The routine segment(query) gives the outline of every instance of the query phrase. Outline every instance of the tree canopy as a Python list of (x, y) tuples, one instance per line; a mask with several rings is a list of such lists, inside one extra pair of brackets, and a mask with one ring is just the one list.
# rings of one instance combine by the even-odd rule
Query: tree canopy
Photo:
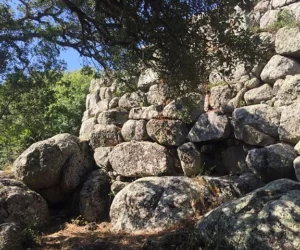
[(136, 75), (142, 67), (152, 66), (158, 71), (164, 80), (176, 85), (180, 83), (190, 84), (204, 82), (211, 67), (225, 64), (230, 67), (237, 58), (247, 62), (252, 62), (257, 60), (259, 39), (248, 30), (240, 30), (237, 35), (236, 30), (241, 19), (239, 15), (234, 15), (234, 6), (239, 5), (244, 9), (249, 9), (254, 1), (220, 0), (86, 0), (51, 0), (47, 1), (39, 0), (4, 0), (0, 5), (0, 18), (1, 26), (0, 39), (1, 71), (7, 73), (22, 69), (40, 68), (46, 70), (61, 67), (61, 62), (56, 58), (62, 48), (72, 48), (78, 51), (81, 55), (92, 59), (98, 67), (107, 72), (119, 72), (120, 76)]

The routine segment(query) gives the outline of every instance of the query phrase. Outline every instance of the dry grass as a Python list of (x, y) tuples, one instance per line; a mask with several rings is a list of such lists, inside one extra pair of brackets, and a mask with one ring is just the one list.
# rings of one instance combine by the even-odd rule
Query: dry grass
[(185, 225), (184, 229), (176, 227), (175, 226), (166, 231), (158, 233), (149, 231), (150, 232), (141, 232), (133, 234), (124, 233), (120, 232), (116, 233), (110, 231), (111, 223), (105, 222), (96, 225), (95, 231), (90, 231), (85, 227), (76, 225), (72, 223), (65, 223), (50, 227), (42, 234), (40, 241), (40, 246), (33, 248), (36, 250), (52, 250), (56, 249), (67, 250), (103, 250), (135, 250), (142, 249), (146, 250), (173, 249), (200, 249), (192, 247), (194, 238), (193, 231), (194, 220)]

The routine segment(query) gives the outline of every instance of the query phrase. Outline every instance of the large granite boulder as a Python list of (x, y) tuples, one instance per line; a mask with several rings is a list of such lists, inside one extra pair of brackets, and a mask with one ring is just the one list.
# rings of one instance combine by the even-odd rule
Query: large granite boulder
[(109, 206), (110, 180), (106, 173), (100, 169), (92, 172), (89, 177), (85, 182), (80, 192), (79, 197), (79, 204), (80, 214), (89, 222), (100, 221), (107, 218), (108, 214)]
[(191, 179), (187, 177), (147, 177), (138, 180), (128, 185), (117, 194), (111, 206), (110, 215), (113, 231), (133, 232), (138, 231), (161, 231), (176, 226), (181, 226), (196, 216), (203, 214), (210, 209), (216, 206), (225, 200), (234, 198), (240, 194), (234, 188), (233, 182), (216, 178), (204, 178), (200, 177), (196, 179)]
[(60, 183), (62, 175), (67, 164), (71, 169), (84, 168), (84, 155), (83, 155), (80, 147), (78, 138), (69, 134), (60, 134), (62, 135), (57, 135), (49, 139), (35, 143), (32, 145), (18, 157), (14, 163), (13, 168), (14, 173), (17, 179), (19, 179), (25, 183), (29, 188), (35, 190), (52, 187)]
[(1, 181), (0, 184), (0, 224), (5, 223), (9, 223), (14, 222), (20, 224), (22, 228), (35, 224), (42, 226), (46, 225), (49, 220), (49, 214), (48, 207), (46, 201), (42, 197), (42, 196), (35, 192), (30, 190), (22, 184), (15, 183), (18, 181), (12, 181), (8, 180), (6, 181)]
[(289, 76), (287, 77), (280, 86), (280, 87), (277, 92), (276, 99), (274, 106), (277, 108), (293, 104), (298, 98), (299, 101), (300, 97), (300, 75), (298, 74), (299, 75)]
[(268, 84), (265, 84), (260, 87), (252, 89), (246, 92), (244, 96), (244, 99), (247, 105), (259, 104), (263, 102), (266, 102), (272, 99), (273, 97), (273, 91), (272, 87)]
[(279, 55), (274, 55), (270, 60), (264, 68), (261, 74), (261, 78), (264, 82), (272, 84), (274, 84), (276, 80), (281, 79), (279, 78), (284, 78), (288, 75), (293, 75), (300, 74), (300, 64), (294, 59), (286, 57)]
[(144, 70), (143, 70), (139, 77), (137, 85), (138, 89), (144, 90), (148, 90), (150, 86), (154, 85), (154, 84), (158, 83), (159, 79), (158, 75), (153, 69), (149, 68)]
[(220, 115), (216, 112), (207, 112), (209, 113), (202, 114), (199, 118), (198, 120), (190, 131), (187, 137), (188, 140), (192, 142), (199, 142), (215, 140), (223, 139), (228, 137), (230, 133), (230, 124), (228, 118), (224, 115)]
[(300, 57), (300, 46), (298, 40), (299, 42), (300, 36), (300, 27), (292, 28), (285, 27), (280, 29), (279, 30), (276, 34), (275, 46), (276, 52), (277, 53), (281, 55), (289, 56), (294, 57)]
[(210, 93), (209, 104), (212, 109), (219, 109), (221, 108), (228, 103), (231, 99), (235, 97), (237, 92), (236, 92), (235, 88), (231, 85), (225, 84), (227, 85), (221, 86), (215, 86), (210, 89)]
[(94, 126), (94, 129), (91, 135), (90, 143), (93, 149), (97, 148), (98, 147), (107, 147), (114, 146), (122, 142), (123, 141), (121, 135), (121, 129), (115, 125), (106, 125), (98, 124)]
[(168, 86), (165, 84), (154, 84), (156, 85), (152, 85), (149, 89), (149, 91), (147, 94), (147, 100), (149, 104), (154, 105), (165, 105), (167, 100)]
[(272, 8), (275, 9), (280, 8), (284, 6), (289, 5), (293, 3), (299, 1), (297, 0), (272, 0), (271, 3)]
[(186, 137), (189, 131), (188, 132), (188, 127), (182, 121), (178, 120), (168, 120), (164, 119), (156, 120), (158, 119), (153, 119), (148, 122), (146, 126), (147, 132), (151, 139), (163, 145), (178, 146), (184, 143)]
[(140, 141), (145, 141), (149, 139), (146, 128), (147, 121), (143, 120), (128, 120), (123, 126), (121, 131), (124, 141), (129, 141), (133, 140)]
[(129, 119), (138, 120), (142, 120), (140, 119), (147, 120), (158, 118), (161, 116), (162, 109), (163, 109), (162, 105), (150, 105), (152, 106), (144, 107), (132, 108), (130, 111), (129, 115)]
[(22, 236), (22, 229), (18, 224), (14, 223), (2, 223), (4, 224), (0, 224), (0, 249), (3, 250), (20, 250), (24, 249), (22, 244), (24, 240)]
[(79, 137), (82, 140), (90, 140), (91, 134), (93, 130), (95, 125), (96, 125), (96, 121), (94, 117), (92, 117), (82, 122), (80, 130)]
[(126, 93), (119, 99), (119, 107), (124, 109), (129, 110), (136, 107), (147, 106), (147, 100), (146, 96), (143, 92), (137, 91), (138, 92)]
[(298, 101), (291, 105), (283, 108), (281, 115), (279, 128), (278, 129), (279, 137), (281, 141), (287, 142), (292, 144), (296, 144), (300, 139), (300, 98)]
[(98, 124), (107, 125), (113, 125), (111, 124), (121, 127), (128, 119), (128, 111), (123, 109), (117, 108), (115, 109), (111, 109), (103, 112), (99, 114), (97, 119), (98, 123)]
[(204, 96), (200, 94), (196, 93), (191, 93), (183, 97), (178, 98), (169, 103), (164, 109), (163, 111), (163, 115), (164, 117), (169, 119), (180, 120), (186, 123), (191, 123), (197, 121), (197, 120), (202, 113), (204, 113)]
[(279, 250), (284, 249), (299, 249), (300, 245), (300, 224), (299, 220), (300, 212), (300, 183), (285, 179), (281, 179), (273, 182), (239, 199), (227, 203), (204, 215), (196, 225), (199, 243), (199, 247), (206, 249), (244, 249), (271, 250), (275, 249)]
[(263, 29), (267, 28), (277, 22), (281, 11), (279, 10), (269, 10), (261, 17), (260, 22), (260, 28)]
[(184, 144), (177, 148), (178, 156), (180, 160), (181, 166), (185, 176), (192, 177), (196, 176), (202, 172), (204, 167), (204, 163), (202, 154), (195, 146), (192, 142), (189, 142)]
[(296, 158), (293, 163), (294, 164), (294, 168), (297, 180), (300, 181), (300, 156)]
[(263, 146), (275, 143), (275, 138), (278, 137), (278, 131), (279, 121), (280, 115), (275, 109), (268, 105), (264, 104), (259, 104), (257, 105), (248, 106), (240, 108), (234, 110), (232, 117), (232, 121), (234, 128), (234, 132), (236, 139), (242, 140), (248, 144), (252, 145)]
[(133, 141), (122, 143), (116, 146), (109, 155), (109, 160), (113, 169), (117, 175), (128, 177), (134, 177), (153, 176), (167, 174), (172, 172), (173, 166), (173, 162), (171, 157), (166, 148), (156, 143), (148, 142), (140, 142)]
[(94, 159), (96, 164), (101, 168), (103, 168), (107, 170), (109, 169), (110, 165), (108, 157), (109, 157), (109, 153), (112, 151), (113, 147), (99, 147), (94, 150)]
[(246, 160), (247, 165), (250, 170), (258, 174), (263, 180), (267, 182), (283, 178), (290, 178), (295, 179), (295, 174), (293, 166), (293, 162), (297, 155), (297, 154), (293, 147), (287, 144), (278, 143), (278, 144), (273, 145), (263, 148), (258, 148), (250, 150), (248, 153)]

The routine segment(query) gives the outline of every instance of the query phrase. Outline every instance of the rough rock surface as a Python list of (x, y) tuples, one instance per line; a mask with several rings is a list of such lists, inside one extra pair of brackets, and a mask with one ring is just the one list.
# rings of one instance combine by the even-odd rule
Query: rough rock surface
[(300, 100), (300, 74), (292, 76), (287, 76), (283, 83), (281, 84), (276, 96), (276, 100), (274, 104), (275, 108), (276, 107), (286, 106), (294, 103), (297, 99)]
[(122, 127), (121, 126), (128, 120), (128, 111), (127, 111), (123, 109), (118, 108), (114, 109), (111, 109), (107, 111), (105, 111), (99, 114), (98, 119), (97, 117), (98, 124), (107, 125), (111, 125), (111, 124)]
[(204, 166), (203, 165), (203, 161), (200, 150), (199, 152), (192, 142), (189, 142), (184, 144), (177, 148), (178, 156), (180, 160), (181, 166), (185, 176), (192, 177), (193, 177), (199, 174), (203, 171)]
[(149, 92), (147, 94), (147, 100), (149, 104), (154, 105), (164, 105), (166, 102), (167, 98), (168, 86), (164, 84), (155, 84), (149, 88)]
[[(79, 145), (79, 139), (76, 137), (69, 134), (60, 134), (46, 140), (38, 142), (33, 144), (18, 157), (14, 163), (13, 170), (16, 178), (21, 180), (29, 187), (34, 190), (51, 187), (60, 183), (61, 173), (64, 166), (67, 162), (73, 162), (72, 168), (80, 168), (83, 159)], [(73, 157), (77, 159), (72, 160)]]
[(158, 75), (157, 73), (153, 71), (154, 70), (150, 68), (145, 70), (144, 70), (139, 77), (137, 85), (138, 89), (147, 90), (148, 90), (150, 86), (157, 83), (159, 79), (158, 80)]
[(280, 79), (281, 78), (285, 78), (285, 76), (290, 75), (300, 74), (300, 64), (295, 60), (294, 59), (278, 55), (274, 55), (270, 60), (264, 68), (261, 74), (261, 78), (264, 82), (272, 84), (274, 84), (276, 80)]
[(300, 209), (299, 205), (300, 199), (300, 183), (285, 179), (281, 179), (273, 182), (253, 192), (242, 198), (227, 203), (210, 212), (203, 216), (196, 226), (202, 248), (207, 249), (256, 249), (258, 250), (275, 249), (279, 250), (284, 249), (299, 249), (300, 245), (300, 239), (296, 236), (300, 235), (300, 221), (299, 223)]
[(300, 139), (299, 142), (295, 145), (294, 149), (296, 150), (299, 155), (300, 155)]
[(294, 168), (297, 180), (300, 181), (300, 156), (296, 158), (293, 163), (294, 164)]
[(92, 172), (88, 179), (84, 184), (80, 192), (79, 203), (80, 213), (88, 222), (99, 221), (104, 219), (108, 216), (109, 202), (110, 183), (109, 178), (103, 170), (99, 169)]
[(248, 169), (245, 161), (246, 157), (246, 154), (242, 146), (243, 145), (235, 145), (237, 146), (232, 146), (225, 149), (222, 153), (222, 160), (224, 167), (226, 170), (227, 174), (240, 174), (246, 172), (247, 172)]
[(286, 107), (282, 110), (280, 121), (280, 125), (278, 129), (279, 137), (281, 141), (287, 142), (292, 144), (296, 144), (300, 139), (300, 100), (298, 100), (298, 101), (291, 105)]
[(129, 182), (115, 181), (111, 186), (111, 190), (113, 193), (115, 195), (128, 185), (130, 184)]
[(23, 240), (22, 237), (22, 228), (20, 227), (15, 223), (4, 223), (0, 225), (0, 249), (3, 250), (20, 250), (24, 249), (22, 245)]
[(152, 176), (166, 174), (171, 172), (173, 163), (171, 158), (166, 148), (156, 143), (148, 142), (140, 142), (132, 141), (130, 142), (125, 142), (116, 146), (112, 151), (109, 156), (109, 160), (114, 171), (119, 175), (127, 177), (135, 177)]
[(124, 109), (129, 110), (132, 108), (136, 107), (147, 106), (147, 102), (145, 94), (142, 92), (138, 91), (138, 92), (127, 93), (122, 96), (119, 100), (119, 107)]
[(279, 17), (280, 10), (269, 10), (261, 17), (260, 22), (260, 28), (262, 29), (267, 28), (278, 21), (278, 17)]
[(121, 131), (124, 141), (129, 141), (133, 140), (140, 141), (145, 141), (149, 139), (146, 128), (147, 121), (143, 120), (128, 120), (123, 126)]
[(230, 132), (230, 124), (228, 118), (224, 115), (219, 115), (218, 113), (214, 112), (209, 112), (201, 115), (189, 133), (187, 137), (188, 140), (192, 142), (198, 142), (214, 140), (223, 139), (228, 137)]
[(0, 224), (4, 223), (15, 222), (19, 224), (24, 227), (31, 225), (35, 223), (42, 226), (48, 223), (49, 217), (49, 213), (47, 204), (45, 200), (37, 193), (26, 188), (19, 186), (1, 186), (5, 183), (1, 183), (0, 190)]
[(82, 140), (89, 140), (94, 127), (96, 124), (95, 118), (90, 118), (86, 120), (82, 123), (80, 130), (79, 137)]
[(220, 109), (222, 106), (227, 105), (227, 104), (231, 99), (235, 97), (236, 92), (232, 86), (230, 87), (227, 85), (223, 86), (215, 86), (210, 89), (210, 99), (209, 103), (212, 109)]
[(162, 105), (152, 105), (148, 107), (131, 108), (129, 115), (129, 119), (140, 120), (140, 119), (147, 120), (154, 119), (159, 117), (161, 112), (162, 112)]
[(204, 113), (204, 96), (200, 94), (196, 93), (191, 93), (183, 97), (179, 98), (175, 100), (174, 100), (164, 107), (163, 114), (164, 117), (169, 119), (180, 120), (186, 123), (191, 123), (197, 121), (197, 120), (202, 113)]
[(114, 146), (122, 142), (122, 139), (120, 130), (121, 129), (114, 125), (104, 125), (99, 124), (95, 125), (94, 129), (91, 135), (90, 143), (93, 149), (97, 148), (98, 147), (105, 147)]
[(300, 40), (300, 27), (292, 28), (285, 27), (280, 29), (279, 30), (276, 34), (275, 47), (277, 53), (281, 55), (289, 56), (294, 57), (300, 57), (300, 46), (298, 41)]
[(237, 187), (241, 192), (242, 194), (246, 194), (251, 192), (255, 190), (264, 186), (265, 186), (265, 182), (263, 182), (261, 178), (257, 175), (253, 173), (248, 172), (241, 175), (235, 180)]
[[(123, 231), (130, 232), (142, 230), (151, 230), (160, 231), (177, 225), (181, 225), (197, 215), (202, 214), (223, 199), (231, 199), (236, 195), (238, 195), (233, 187), (231, 182), (214, 178), (204, 178), (200, 177), (194, 180), (187, 177), (146, 177), (138, 180), (128, 185), (117, 194), (111, 206), (110, 216), (114, 231)], [(218, 187), (218, 195), (214, 195), (215, 191)]]
[(275, 139), (278, 135), (279, 117), (279, 113), (273, 108), (265, 104), (260, 104), (256, 105), (248, 106), (236, 109), (235, 109), (232, 116), (232, 120), (234, 128), (234, 132), (236, 139), (242, 140), (247, 143), (251, 145), (265, 146), (266, 145), (273, 144), (275, 141)]
[(148, 135), (155, 141), (163, 145), (178, 146), (184, 143), (184, 141), (189, 132), (187, 126), (182, 121), (176, 120), (169, 120), (163, 119), (159, 120), (155, 119), (152, 119), (147, 123), (146, 127)]
[(110, 167), (109, 158), (108, 160), (109, 154), (112, 151), (113, 147), (99, 147), (94, 150), (94, 159), (97, 165), (101, 168), (107, 169)]
[(263, 180), (267, 182), (282, 178), (290, 178), (295, 179), (295, 174), (293, 166), (293, 162), (297, 155), (296, 151), (291, 146), (286, 144), (280, 143), (263, 148), (258, 148), (250, 150), (247, 155), (246, 162), (250, 170), (258, 174)]
[(273, 95), (273, 91), (272, 87), (268, 84), (265, 84), (260, 87), (256, 88), (255, 88), (246, 92), (244, 96), (245, 101), (247, 105), (260, 104), (261, 102), (265, 102), (272, 99)]

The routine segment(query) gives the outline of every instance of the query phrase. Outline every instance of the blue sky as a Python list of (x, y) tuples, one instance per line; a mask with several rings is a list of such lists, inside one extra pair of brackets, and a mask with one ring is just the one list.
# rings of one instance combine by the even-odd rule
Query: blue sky
[(67, 66), (67, 71), (73, 71), (79, 69), (83, 66), (83, 59), (76, 50), (75, 50), (71, 48), (64, 51), (62, 51), (60, 56), (65, 62), (66, 60)]

